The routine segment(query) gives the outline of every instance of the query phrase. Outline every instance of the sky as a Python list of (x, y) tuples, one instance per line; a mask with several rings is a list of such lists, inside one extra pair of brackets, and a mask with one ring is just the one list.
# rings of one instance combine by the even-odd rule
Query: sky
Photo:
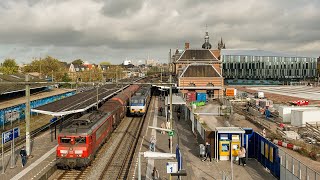
[(218, 41), (222, 36), (227, 48), (238, 49), (259, 49), (282, 52), (288, 52), (292, 54), (316, 57), (320, 55), (320, 0), (176, 0), (170, 1), (158, 0), (47, 0), (0, 0), (0, 62), (6, 58), (15, 58), (19, 64), (30, 63), (32, 59), (49, 55), (64, 61), (70, 62), (75, 59), (82, 59), (94, 63), (106, 61), (116, 64), (122, 63), (126, 58), (136, 60), (149, 58), (156, 59), (162, 62), (167, 62), (169, 49), (184, 49), (184, 42), (189, 42), (191, 48), (201, 48), (206, 29), (208, 31), (213, 48), (217, 48)]

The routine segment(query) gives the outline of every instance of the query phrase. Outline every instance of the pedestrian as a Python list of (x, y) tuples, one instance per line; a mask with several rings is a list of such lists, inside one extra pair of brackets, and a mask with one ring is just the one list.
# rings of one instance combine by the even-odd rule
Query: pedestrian
[(207, 141), (206, 144), (205, 151), (206, 155), (205, 159), (201, 160), (204, 161), (206, 161), (209, 156), (210, 163), (211, 161), (212, 163), (211, 152), (211, 147), (209, 143)]
[(158, 171), (154, 166), (152, 174), (152, 179), (155, 180), (159, 179), (159, 172)]
[(177, 116), (179, 122), (180, 119), (180, 112), (177, 112)]
[[(167, 128), (166, 127), (165, 122), (162, 122), (160, 127), (163, 129)], [(161, 134), (165, 134), (165, 130), (164, 132), (162, 129)]]
[(239, 164), (240, 166), (242, 162), (243, 166), (247, 165), (246, 164), (245, 158), (246, 156), (246, 150), (243, 146), (240, 148), (239, 155)]
[(166, 123), (166, 127), (167, 129), (171, 129), (170, 122), (168, 120)]
[(22, 167), (24, 167), (26, 163), (27, 157), (27, 153), (25, 149), (25, 146), (23, 146), (20, 151), (20, 155), (22, 160)]
[(159, 110), (160, 116), (162, 116), (163, 108), (160, 106)]
[(150, 151), (154, 151), (153, 152), (155, 151), (155, 147), (156, 139), (154, 135), (152, 135), (150, 139), (150, 148), (149, 146)]

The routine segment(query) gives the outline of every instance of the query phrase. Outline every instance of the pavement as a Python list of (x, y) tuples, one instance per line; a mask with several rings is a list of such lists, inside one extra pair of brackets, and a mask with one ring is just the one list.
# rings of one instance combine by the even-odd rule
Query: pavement
[[(175, 148), (178, 143), (182, 154), (183, 166), (188, 175), (180, 178), (186, 180), (200, 179), (204, 180), (215, 179), (222, 179), (223, 175), (231, 179), (232, 174), (230, 161), (221, 161), (217, 162), (213, 159), (211, 163), (209, 160), (203, 162), (201, 157), (199, 157), (199, 143), (191, 130), (191, 123), (188, 119), (186, 122), (182, 113), (179, 121), (174, 111), (173, 116), (174, 120), (173, 127), (176, 133), (173, 139), (173, 153), (175, 153)], [(162, 135), (159, 131), (153, 130), (147, 126), (156, 126), (160, 127), (161, 123), (165, 121), (165, 116), (159, 116), (157, 107), (164, 105), (163, 101), (159, 100), (158, 97), (151, 102), (148, 115), (146, 117), (146, 122), (140, 139), (138, 145), (138, 149), (134, 158), (132, 167), (129, 175), (129, 179), (138, 179), (138, 160), (137, 153), (142, 152), (149, 151), (149, 146), (151, 135), (156, 136), (156, 152), (170, 153), (168, 137), (167, 133)], [(232, 163), (233, 175), (234, 179), (239, 180), (246, 180), (273, 179), (277, 179), (264, 169), (264, 168), (260, 163), (253, 159), (249, 159), (245, 167), (237, 165), (237, 163)], [(147, 159), (142, 156), (141, 159), (141, 174), (142, 179), (152, 179), (152, 169), (155, 167), (158, 171), (161, 180), (171, 179), (169, 174), (166, 171), (166, 166), (167, 162), (173, 162), (177, 160), (161, 160), (157, 159), (155, 160)], [(172, 179), (176, 179), (178, 177), (172, 177)]]
[[(21, 159), (19, 153), (22, 145), (15, 148), (15, 159), (13, 168), (11, 168), (11, 162), (10, 160), (11, 156), (10, 152), (4, 154), (4, 170), (4, 174), (0, 174), (0, 179), (3, 180), (34, 179), (38, 179), (51, 168), (55, 166), (56, 152), (57, 140), (54, 140), (54, 134), (52, 134), (53, 140), (51, 143), (51, 135), (49, 131), (48, 131), (43, 134), (39, 136), (32, 139), (32, 147), (31, 155), (33, 156), (28, 158), (26, 166), (22, 167)], [(2, 173), (3, 167), (1, 162), (0, 172)], [(2, 156), (0, 160), (2, 163)]]

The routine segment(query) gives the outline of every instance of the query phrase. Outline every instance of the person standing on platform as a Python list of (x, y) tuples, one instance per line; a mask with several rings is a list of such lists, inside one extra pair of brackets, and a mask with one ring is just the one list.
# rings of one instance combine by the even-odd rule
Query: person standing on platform
[[(164, 129), (166, 128), (165, 122), (162, 122), (160, 126), (163, 130)], [(165, 134), (165, 130), (164, 132), (162, 129), (161, 134)]]
[(152, 135), (150, 139), (150, 148), (149, 146), (150, 151), (153, 151), (154, 153), (155, 149), (155, 146), (156, 140), (154, 135)]
[(22, 167), (24, 167), (26, 163), (27, 157), (27, 153), (25, 149), (25, 146), (23, 146), (20, 151), (20, 155), (22, 160)]
[(207, 141), (206, 144), (205, 151), (206, 155), (205, 159), (201, 160), (204, 161), (206, 161), (209, 156), (210, 163), (211, 161), (212, 163), (211, 152), (211, 147), (209, 143)]
[(159, 172), (158, 171), (154, 166), (152, 174), (152, 179), (155, 180), (159, 179)]
[(243, 166), (247, 165), (246, 164), (245, 158), (246, 156), (246, 149), (243, 147), (241, 147), (239, 153), (239, 164), (240, 166), (242, 162)]

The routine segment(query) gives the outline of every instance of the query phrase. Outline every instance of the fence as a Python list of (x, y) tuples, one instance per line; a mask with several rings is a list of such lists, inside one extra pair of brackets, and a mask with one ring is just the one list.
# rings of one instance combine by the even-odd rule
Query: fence
[(280, 179), (283, 180), (320, 180), (320, 174), (314, 170), (310, 168), (306, 165), (301, 162), (285, 152), (284, 150), (279, 149), (280, 165)]

